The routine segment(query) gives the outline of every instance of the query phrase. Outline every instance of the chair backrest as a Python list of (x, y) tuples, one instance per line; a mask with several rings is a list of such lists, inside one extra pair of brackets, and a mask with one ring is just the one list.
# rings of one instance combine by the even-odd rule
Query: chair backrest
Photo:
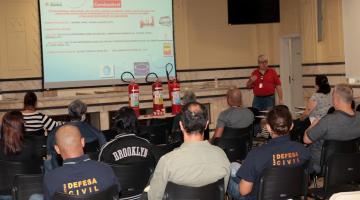
[(41, 174), (28, 174), (26, 175), (16, 175), (13, 181), (12, 192), (12, 194), (13, 200), (28, 200), (31, 195), (34, 194), (42, 194), (43, 192), (43, 175)]
[(116, 185), (113, 185), (105, 190), (95, 193), (93, 193), (89, 195), (78, 195), (80, 196), (75, 195), (71, 195), (63, 193), (56, 192), (53, 198), (55, 200), (115, 200), (119, 199), (118, 194), (118, 189)]
[(15, 175), (20, 174), (40, 174), (41, 172), (40, 166), (36, 163), (29, 163), (31, 162), (26, 163), (20, 162), (16, 162), (0, 160), (0, 193), (6, 194), (10, 194), (11, 192), (11, 188)]
[(29, 140), (35, 149), (36, 155), (39, 157), (45, 157), (46, 155), (46, 149), (47, 141), (47, 137), (43, 135), (27, 135), (26, 134), (25, 139)]
[(251, 148), (252, 144), (251, 143), (251, 139), (252, 137), (250, 135), (252, 131), (252, 126), (249, 126), (249, 127), (237, 129), (234, 128), (224, 127), (224, 132), (222, 136), (223, 137), (217, 138), (214, 140), (214, 145), (218, 146), (223, 149), (226, 154), (228, 158), (231, 162), (242, 160), (244, 160), (248, 152)]
[(166, 144), (167, 140), (168, 137), (170, 132), (168, 128), (168, 124), (164, 122), (165, 123), (159, 123), (161, 122), (154, 124), (153, 124), (146, 126), (140, 126), (140, 131), (139, 136), (148, 139), (151, 143), (156, 145), (161, 144)]
[(219, 180), (213, 183), (200, 187), (192, 187), (180, 185), (174, 184), (176, 183), (168, 182), (167, 184), (164, 195), (163, 200), (197, 200), (201, 199), (208, 200), (223, 200), (225, 195), (224, 186), (224, 179), (219, 179)]
[(85, 153), (92, 152), (98, 152), (100, 149), (99, 141), (97, 140), (92, 141), (87, 143), (85, 143), (84, 150)]
[(126, 165), (122, 165), (110, 164), (114, 172), (117, 177), (122, 189), (121, 194), (121, 198), (128, 197), (141, 194), (148, 183), (150, 175), (151, 175), (152, 171), (152, 163), (144, 161), (145, 162), (138, 162), (131, 164)]
[(308, 174), (304, 166), (299, 166), (297, 167), (273, 167), (265, 169), (260, 179), (259, 192), (258, 190), (257, 199), (260, 200), (274, 200), (285, 199), (298, 198), (302, 196), (306, 197), (307, 193), (308, 179)]
[(360, 182), (360, 153), (345, 154), (335, 153), (328, 160), (325, 168), (324, 187), (325, 193), (335, 187), (339, 187), (347, 184), (351, 184)]
[(353, 192), (342, 192), (334, 194), (331, 196), (330, 200), (351, 200), (360, 199), (360, 191), (357, 191)]
[(329, 140), (325, 140), (323, 144), (321, 155), (320, 164), (320, 166), (324, 166), (329, 158), (335, 153), (354, 153), (359, 152), (359, 139), (352, 139), (354, 140), (343, 141)]

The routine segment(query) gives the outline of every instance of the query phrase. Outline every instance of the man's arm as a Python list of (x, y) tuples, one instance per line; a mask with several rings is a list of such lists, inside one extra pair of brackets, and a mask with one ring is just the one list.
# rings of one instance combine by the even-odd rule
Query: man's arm
[(220, 138), (222, 136), (224, 129), (224, 127), (217, 127), (213, 136), (210, 140), (210, 143), (213, 143), (216, 138)]
[(303, 142), (306, 144), (310, 144), (314, 142), (309, 138), (308, 133), (309, 135), (309, 130), (310, 130), (314, 127), (319, 123), (320, 119), (315, 119), (310, 126), (306, 129), (303, 137)]
[(247, 82), (246, 85), (247, 88), (252, 88), (253, 83), (256, 81), (257, 77), (258, 76), (252, 75)]
[(282, 104), (283, 104), (283, 94), (281, 85), (277, 85), (276, 87), (277, 95), (278, 93), (279, 102), (277, 103)]
[(248, 195), (252, 190), (253, 186), (253, 183), (251, 182), (249, 182), (243, 179), (242, 178), (239, 184), (239, 190), (241, 195), (244, 196)]

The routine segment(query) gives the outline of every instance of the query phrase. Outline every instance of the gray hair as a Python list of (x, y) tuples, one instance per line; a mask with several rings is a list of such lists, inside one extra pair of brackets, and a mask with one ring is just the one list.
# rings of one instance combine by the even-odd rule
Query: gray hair
[(87, 111), (87, 105), (83, 102), (80, 100), (74, 100), (73, 103), (72, 101), (68, 107), (68, 112), (71, 119), (80, 120), (81, 120), (83, 116)]
[(182, 104), (185, 105), (191, 102), (196, 102), (196, 96), (194, 92), (190, 90), (186, 90), (184, 93), (182, 100)]
[(353, 91), (350, 85), (346, 84), (337, 84), (334, 89), (334, 92), (340, 97), (342, 101), (346, 103), (351, 104), (353, 100)]

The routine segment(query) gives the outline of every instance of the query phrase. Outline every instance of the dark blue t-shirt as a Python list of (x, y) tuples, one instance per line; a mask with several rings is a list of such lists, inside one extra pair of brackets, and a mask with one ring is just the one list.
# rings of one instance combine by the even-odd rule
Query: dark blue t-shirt
[(117, 178), (114, 173), (111, 167), (103, 163), (91, 160), (86, 154), (82, 156), (77, 158), (69, 159), (65, 160), (63, 166), (55, 169), (45, 174), (44, 179), (44, 200), (51, 200), (56, 192), (61, 192), (69, 194), (80, 195), (87, 195), (101, 191), (113, 185), (118, 185), (119, 192), (121, 188)]
[(243, 179), (254, 184), (251, 193), (245, 197), (248, 200), (256, 200), (259, 186), (260, 177), (264, 169), (275, 166), (298, 166), (303, 164), (310, 159), (310, 151), (301, 144), (297, 142), (290, 141), (290, 137), (288, 135), (279, 137), (270, 140), (269, 143), (262, 146), (251, 151), (247, 156), (242, 165), (238, 171), (236, 175), (239, 179)]

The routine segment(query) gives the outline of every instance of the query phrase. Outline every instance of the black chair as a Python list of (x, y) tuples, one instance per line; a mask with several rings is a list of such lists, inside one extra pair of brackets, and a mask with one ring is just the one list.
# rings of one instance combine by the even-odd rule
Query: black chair
[(31, 195), (34, 194), (42, 194), (43, 192), (43, 175), (41, 174), (29, 174), (27, 175), (16, 175), (13, 182), (12, 190), (12, 194), (13, 200), (28, 200)]
[(221, 179), (213, 183), (200, 187), (193, 187), (178, 185), (174, 183), (170, 182), (168, 182), (164, 193), (163, 200), (223, 200), (225, 195), (224, 186), (224, 181), (225, 180)]
[(98, 152), (100, 150), (100, 146), (98, 140), (95, 140), (87, 143), (85, 143), (84, 150), (85, 153), (92, 152)]
[(231, 162), (244, 160), (249, 150), (251, 149), (252, 145), (252, 125), (248, 126), (250, 127), (236, 129), (234, 128), (224, 127), (224, 131), (222, 136), (219, 138), (215, 138), (214, 143), (214, 145), (218, 146), (223, 149), (227, 156), (230, 161)]
[(168, 124), (164, 122), (165, 123), (151, 124), (153, 125), (144, 126), (140, 126), (140, 129), (139, 136), (147, 139), (153, 144), (157, 145), (160, 144), (166, 144), (168, 139), (169, 133)]
[(344, 154), (340, 153), (335, 153), (328, 159), (325, 167), (325, 171), (324, 184), (323, 188), (318, 188), (310, 189), (310, 193), (317, 199), (329, 198), (333, 194), (339, 192), (355, 191), (360, 190), (359, 184), (360, 180), (360, 153), (348, 153)]
[(41, 158), (46, 156), (46, 149), (47, 141), (47, 137), (43, 135), (26, 135), (24, 138), (29, 141), (34, 148), (37, 156)]
[(306, 200), (307, 195), (308, 179), (308, 175), (307, 171), (304, 166), (300, 166), (296, 167), (273, 167), (265, 169), (261, 176), (260, 181), (259, 190), (257, 196), (257, 200), (269, 200), (292, 199), (298, 199), (302, 197)]
[(314, 186), (317, 188), (317, 182), (318, 176), (324, 176), (324, 169), (326, 165), (328, 159), (335, 153), (354, 153), (359, 152), (359, 139), (354, 139), (352, 140), (346, 141), (326, 140), (324, 142), (322, 148), (320, 160), (320, 164), (321, 170), (319, 174), (315, 174), (313, 177)]
[(53, 198), (55, 200), (115, 200), (119, 199), (118, 194), (118, 189), (116, 185), (113, 185), (105, 190), (95, 193), (93, 193), (89, 195), (78, 195), (80, 196), (75, 195), (71, 195), (63, 193), (57, 192), (55, 194)]
[(154, 146), (153, 152), (154, 150), (154, 155), (156, 162), (164, 155), (170, 152), (176, 148), (178, 148), (182, 143), (183, 142), (180, 141), (176, 142), (168, 144), (162, 144)]
[(325, 140), (322, 147), (321, 157), (320, 161), (320, 165), (322, 168), (322, 172), (324, 171), (323, 169), (326, 164), (327, 161), (333, 154), (338, 153), (354, 153), (359, 152), (359, 139), (352, 139), (354, 140), (343, 141), (329, 140)]
[(144, 189), (148, 183), (151, 174), (153, 169), (152, 163), (144, 161), (145, 162), (139, 162), (127, 165), (120, 165), (110, 164), (114, 172), (117, 177), (122, 189), (120, 197), (123, 198), (129, 197), (140, 196)]
[(12, 185), (15, 175), (20, 174), (41, 174), (41, 170), (39, 165), (36, 163), (29, 162), (25, 163), (21, 162), (16, 162), (0, 160), (0, 194), (11, 194), (11, 189)]

